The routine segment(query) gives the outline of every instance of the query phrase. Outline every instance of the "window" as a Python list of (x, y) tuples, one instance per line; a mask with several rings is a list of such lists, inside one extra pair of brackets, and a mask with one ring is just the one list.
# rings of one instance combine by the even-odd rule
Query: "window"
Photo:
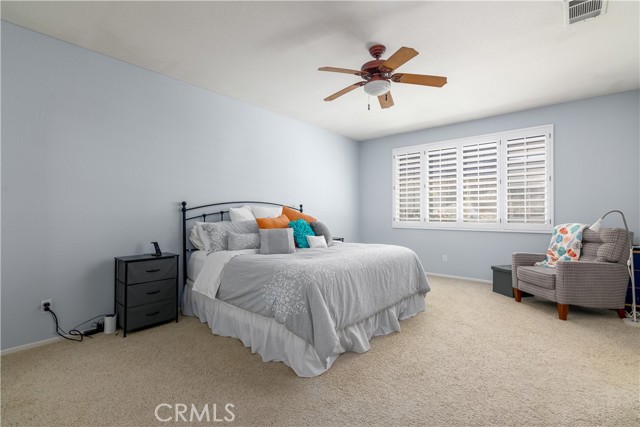
[(551, 129), (538, 128), (527, 131), (516, 131), (507, 133), (504, 138), (506, 195), (505, 220), (507, 227), (513, 229), (525, 229), (546, 230), (551, 229), (551, 215), (549, 214), (551, 205), (551, 169), (550, 165), (551, 151)]
[(427, 187), (428, 221), (432, 223), (456, 223), (457, 217), (457, 147), (443, 147), (430, 149), (426, 151), (426, 171), (427, 175), (426, 184)]
[(498, 158), (499, 142), (496, 138), (490, 138), (485, 141), (481, 141), (463, 145), (462, 152), (462, 208), (463, 222), (471, 224), (495, 224), (499, 222), (498, 202), (499, 178)]
[(394, 184), (396, 201), (395, 204), (394, 216), (398, 221), (408, 225), (413, 223), (420, 225), (422, 219), (421, 215), (422, 195), (421, 181), (422, 161), (420, 150), (398, 150), (394, 155)]
[(469, 229), (504, 231), (549, 231), (552, 227), (553, 188), (552, 183), (552, 125), (543, 126), (450, 141), (393, 149), (393, 227)]

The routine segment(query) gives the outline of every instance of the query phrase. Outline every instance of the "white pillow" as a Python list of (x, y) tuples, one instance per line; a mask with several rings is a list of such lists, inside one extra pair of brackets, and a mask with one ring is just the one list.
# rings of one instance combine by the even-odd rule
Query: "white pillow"
[(274, 218), (278, 217), (282, 215), (282, 210), (283, 210), (281, 206), (275, 206), (271, 207), (269, 206), (259, 206), (253, 205), (251, 207), (253, 214), (255, 218)]
[(200, 227), (200, 226), (196, 224), (192, 227), (189, 238), (194, 248), (198, 249), (199, 250), (204, 250), (205, 246), (200, 237), (198, 231)]
[(211, 243), (210, 239), (207, 233), (203, 230), (202, 226), (208, 222), (196, 222), (190, 234), (190, 240), (195, 247), (200, 250), (206, 250), (210, 247)]
[(327, 248), (327, 242), (324, 236), (313, 236), (307, 235), (306, 237), (309, 244), (310, 248)]
[(229, 215), (232, 222), (238, 222), (243, 221), (256, 220), (252, 210), (251, 206), (247, 205), (237, 208), (229, 208)]

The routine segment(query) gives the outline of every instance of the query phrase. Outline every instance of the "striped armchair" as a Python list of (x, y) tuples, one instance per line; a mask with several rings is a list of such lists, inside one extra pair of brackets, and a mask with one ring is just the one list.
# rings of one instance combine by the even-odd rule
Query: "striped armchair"
[(559, 319), (566, 321), (570, 304), (594, 308), (616, 309), (620, 318), (625, 318), (624, 306), (629, 277), (627, 265), (630, 244), (633, 234), (619, 228), (609, 228), (596, 232), (590, 229), (584, 229), (580, 261), (574, 262), (558, 262), (555, 268), (536, 266), (534, 264), (545, 259), (545, 253), (513, 253), (512, 258), (512, 283), (515, 301), (521, 302), (523, 291), (556, 302)]

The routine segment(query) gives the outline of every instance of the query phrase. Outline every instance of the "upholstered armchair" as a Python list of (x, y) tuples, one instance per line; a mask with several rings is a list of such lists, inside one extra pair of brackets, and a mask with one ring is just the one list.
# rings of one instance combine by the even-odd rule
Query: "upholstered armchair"
[(520, 302), (524, 292), (556, 302), (559, 319), (566, 321), (570, 305), (575, 305), (595, 308), (616, 309), (620, 318), (625, 318), (624, 306), (629, 277), (627, 265), (630, 244), (633, 234), (619, 228), (602, 229), (597, 232), (587, 228), (583, 231), (582, 250), (579, 261), (559, 262), (552, 268), (533, 265), (537, 262), (545, 259), (546, 254), (516, 253), (512, 254), (512, 283), (515, 301)]

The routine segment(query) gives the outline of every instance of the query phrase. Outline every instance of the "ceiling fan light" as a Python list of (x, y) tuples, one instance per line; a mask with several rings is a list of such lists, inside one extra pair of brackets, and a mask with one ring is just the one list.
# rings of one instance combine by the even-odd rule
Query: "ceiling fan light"
[(391, 83), (387, 80), (374, 80), (367, 82), (364, 86), (364, 91), (371, 96), (378, 96), (382, 95), (386, 93), (390, 90)]

